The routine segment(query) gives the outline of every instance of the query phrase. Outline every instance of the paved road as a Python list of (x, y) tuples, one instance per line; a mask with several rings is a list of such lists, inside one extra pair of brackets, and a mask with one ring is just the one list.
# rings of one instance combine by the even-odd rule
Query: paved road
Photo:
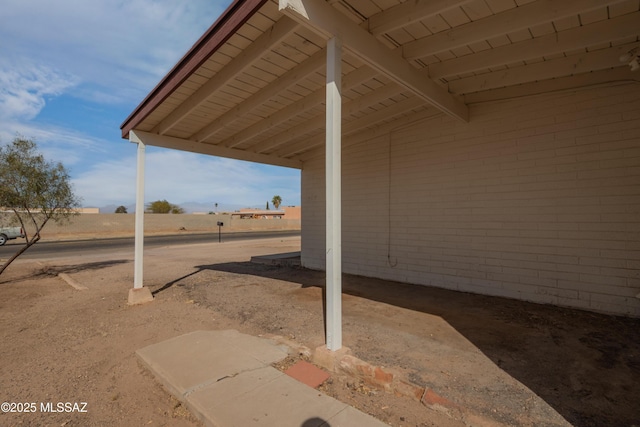
[[(62, 241), (50, 242), (42, 241), (37, 243), (18, 259), (29, 259), (65, 257), (90, 253), (104, 253), (125, 250), (134, 251), (134, 238), (112, 238), (110, 239), (101, 239), (70, 241)], [(202, 234), (189, 234), (165, 236), (145, 236), (145, 248), (164, 246), (203, 243), (218, 243), (218, 233), (204, 233)], [(222, 242), (241, 240), (300, 236), (300, 231), (261, 231), (255, 232), (222, 233)], [(0, 258), (6, 259), (14, 254), (25, 241), (22, 239), (9, 241), (5, 246), (0, 247)]]

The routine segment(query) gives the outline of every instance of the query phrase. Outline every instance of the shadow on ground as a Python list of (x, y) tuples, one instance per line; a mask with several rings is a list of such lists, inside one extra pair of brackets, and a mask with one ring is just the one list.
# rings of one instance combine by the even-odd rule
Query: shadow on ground
[(27, 275), (17, 277), (13, 277), (4, 281), (0, 281), (0, 285), (6, 283), (23, 281), (45, 276), (55, 276), (61, 273), (65, 273), (70, 274), (88, 271), (98, 270), (114, 266), (132, 262), (129, 260), (110, 260), (106, 261), (94, 262), (80, 264), (56, 266), (44, 265), (42, 267)]
[[(350, 295), (440, 317), (483, 352), (492, 362), (538, 395), (574, 426), (627, 426), (640, 425), (640, 406), (636, 403), (640, 392), (640, 320), (512, 300), (348, 275), (343, 276), (343, 293)], [(248, 262), (196, 266), (194, 272), (171, 281), (154, 291), (154, 295), (204, 271), (214, 271), (245, 275), (250, 275), (296, 283), (304, 287), (324, 287), (324, 273), (297, 267), (279, 267), (260, 265)]]
[(112, 260), (79, 264), (73, 265), (66, 265), (51, 267), (43, 267), (43, 274), (56, 274), (65, 273), (70, 274), (87, 271), (92, 271), (106, 268), (122, 264), (130, 263), (133, 261), (129, 260), (121, 259), (123, 260)]

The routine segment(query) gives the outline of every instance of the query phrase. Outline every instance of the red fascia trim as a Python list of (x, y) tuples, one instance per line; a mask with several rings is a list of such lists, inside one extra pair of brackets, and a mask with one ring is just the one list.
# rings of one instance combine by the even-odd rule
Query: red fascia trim
[(256, 12), (260, 9), (267, 0), (235, 0), (217, 20), (200, 38), (183, 57), (125, 120), (120, 127), (123, 139), (128, 139), (129, 131), (133, 129), (141, 122), (214, 53)]

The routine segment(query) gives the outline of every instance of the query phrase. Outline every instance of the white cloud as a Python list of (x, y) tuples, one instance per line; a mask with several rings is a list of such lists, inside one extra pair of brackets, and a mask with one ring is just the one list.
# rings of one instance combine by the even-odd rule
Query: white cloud
[(79, 76), (84, 83), (77, 95), (92, 99), (108, 99), (121, 102), (139, 101), (217, 18), (230, 1), (192, 0), (186, 2), (170, 0), (131, 0), (127, 1), (105, 0), (80, 1), (22, 0), (4, 0), (0, 17), (0, 40), (12, 40), (0, 46), (0, 55), (13, 61), (36, 60), (51, 68)]
[[(281, 196), (285, 205), (299, 204), (300, 183), (298, 171), (282, 168), (262, 166), (250, 163), (171, 150), (164, 150), (147, 147), (145, 170), (145, 202), (164, 199), (176, 204), (194, 201), (212, 203), (218, 202), (222, 206), (264, 206), (276, 193)], [(81, 174), (73, 180), (75, 190), (84, 200), (84, 206), (129, 205), (135, 201), (136, 160), (135, 146), (131, 146), (132, 154), (117, 160), (111, 160), (95, 165), (92, 169)]]
[(0, 61), (0, 121), (13, 120), (30, 120), (36, 117), (45, 105), (46, 97), (59, 95), (68, 89), (76, 85), (79, 81), (74, 76), (68, 75), (45, 66), (30, 64), (26, 62), (18, 64), (14, 63), (10, 64), (5, 61)]
[[(90, 0), (4, 0), (0, 9), (0, 144), (12, 140), (16, 133), (35, 140), (47, 158), (63, 162), (70, 169), (76, 191), (84, 200), (84, 206), (129, 205), (135, 201), (136, 150), (134, 145), (124, 142), (118, 145), (118, 125), (219, 16), (232, 0)], [(299, 203), (299, 172), (291, 170), (149, 147), (147, 151), (146, 201), (166, 199), (174, 203), (196, 202), (219, 203), (221, 207), (232, 205), (261, 207), (277, 193), (282, 197), (285, 205)]]
[(63, 163), (65, 167), (73, 169), (74, 166), (81, 165), (93, 158), (103, 158), (113, 143), (99, 138), (87, 135), (81, 132), (53, 125), (46, 125), (28, 122), (10, 121), (4, 121), (0, 119), (0, 145), (7, 144), (17, 136), (22, 136), (33, 140), (38, 146), (38, 150), (49, 160)]
[(75, 77), (47, 67), (26, 62), (9, 64), (5, 58), (0, 58), (0, 144), (9, 143), (17, 134), (32, 139), (38, 142), (46, 142), (38, 148), (48, 158), (54, 160), (64, 158), (66, 164), (72, 164), (79, 160), (81, 153), (77, 150), (78, 146), (88, 147), (93, 144), (87, 143), (90, 139), (76, 131), (50, 124), (38, 123), (34, 121), (50, 98), (60, 95), (76, 85), (79, 80)]

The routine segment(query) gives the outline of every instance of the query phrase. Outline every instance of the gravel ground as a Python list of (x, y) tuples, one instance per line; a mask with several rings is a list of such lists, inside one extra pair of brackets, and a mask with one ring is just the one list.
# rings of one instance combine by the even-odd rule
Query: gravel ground
[[(201, 425), (142, 368), (135, 355), (136, 349), (195, 330), (232, 329), (259, 336), (279, 336), (312, 350), (324, 344), (323, 311), (323, 273), (299, 268), (250, 264), (250, 256), (299, 250), (299, 237), (159, 248), (147, 251), (145, 262), (145, 283), (155, 294), (154, 302), (140, 306), (127, 306), (127, 293), (133, 282), (133, 264), (130, 252), (68, 259), (60, 258), (16, 262), (0, 278), (3, 297), (0, 301), (0, 402), (12, 402), (15, 412), (0, 412), (0, 425), (67, 426), (196, 426)], [(406, 397), (400, 397), (348, 376), (335, 374), (320, 390), (365, 411), (393, 426), (533, 425), (640, 426), (640, 321), (502, 299), (413, 286), (347, 275), (344, 279), (343, 317), (345, 343), (359, 359), (392, 370), (408, 381), (446, 398), (454, 407), (427, 406)], [(63, 272), (88, 290), (76, 291), (58, 276)], [(62, 402), (62, 411), (52, 412)]]

